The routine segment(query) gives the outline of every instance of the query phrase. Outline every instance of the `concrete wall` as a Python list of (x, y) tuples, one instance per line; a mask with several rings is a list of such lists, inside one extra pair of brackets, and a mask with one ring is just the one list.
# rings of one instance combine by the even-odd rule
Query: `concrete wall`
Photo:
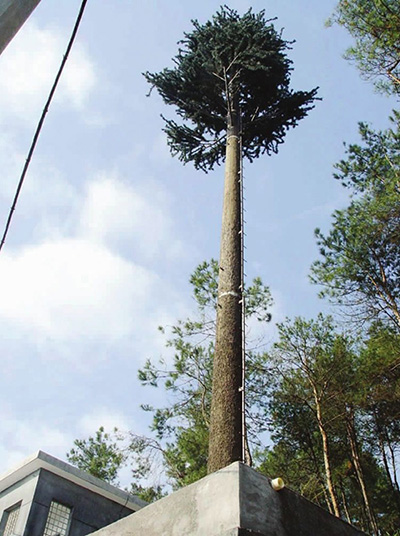
[(92, 536), (323, 536), (360, 536), (363, 534), (345, 522), (335, 517), (288, 489), (277, 491), (272, 490), (269, 479), (243, 464), (237, 462), (224, 469), (212, 474), (189, 486), (176, 492), (97, 532)]
[(48, 471), (41, 469), (33, 498), (30, 512), (25, 529), (24, 536), (42, 536), (47, 518), (51, 501), (54, 500), (72, 508), (72, 520), (68, 536), (85, 536), (131, 513), (132, 510), (88, 490), (68, 480), (62, 478)]
[(39, 4), (40, 0), (0, 0), (0, 55), (5, 48), (21, 27), (38, 4)]
[(286, 488), (277, 492), (272, 489), (268, 478), (241, 464), (239, 468), (240, 478), (240, 527), (251, 530), (266, 536), (361, 536), (362, 533), (344, 521), (335, 517), (298, 494)]
[(17, 483), (0, 494), (0, 513), (1, 517), (0, 528), (0, 534), (1, 534), (6, 520), (4, 515), (2, 513), (12, 507), (17, 503), (21, 503), (19, 514), (15, 530), (15, 534), (23, 534), (24, 529), (28, 518), (34, 494), (39, 478), (39, 470), (35, 473), (30, 475)]
[(239, 526), (239, 483), (237, 465), (234, 464), (176, 492), (148, 506), (119, 522), (113, 524), (95, 534), (99, 536), (187, 536), (198, 535), (211, 536), (225, 534)]

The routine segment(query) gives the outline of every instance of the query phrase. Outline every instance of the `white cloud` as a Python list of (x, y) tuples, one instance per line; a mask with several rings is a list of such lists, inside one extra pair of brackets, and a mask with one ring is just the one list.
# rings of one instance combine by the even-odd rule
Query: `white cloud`
[(2, 425), (0, 433), (0, 473), (10, 470), (13, 466), (18, 465), (27, 457), (39, 450), (43, 450), (55, 456), (63, 458), (66, 452), (72, 443), (71, 439), (65, 432), (58, 428), (53, 428), (41, 422), (27, 421), (15, 418), (9, 415), (3, 415), (2, 420)]
[(4, 252), (0, 267), (0, 294), (2, 298), (0, 308), (0, 317), (19, 322), (37, 331), (58, 339), (79, 338), (96, 338), (103, 339), (105, 330), (111, 338), (126, 336), (132, 328), (133, 318), (137, 319), (144, 309), (148, 309), (148, 298), (157, 283), (157, 277), (139, 266), (131, 264), (116, 256), (100, 246), (81, 240), (67, 239), (29, 247), (15, 254)]
[(83, 415), (79, 420), (77, 424), (77, 429), (80, 437), (85, 438), (94, 434), (96, 430), (98, 430), (100, 426), (103, 426), (106, 432), (112, 432), (115, 427), (122, 431), (128, 431), (130, 428), (127, 418), (122, 413), (111, 411), (104, 407), (100, 407), (90, 413)]
[[(75, 187), (63, 177), (59, 170), (46, 159), (37, 154), (22, 187), (14, 219), (14, 225), (17, 218), (32, 218), (34, 225), (44, 229), (41, 234), (46, 231), (58, 234), (61, 229), (66, 233), (67, 227), (71, 228), (73, 222), (70, 221), (73, 213), (70, 208), (78, 204), (78, 193)], [(0, 191), (0, 200), (4, 199), (4, 215), (11, 204), (14, 197), (25, 161), (26, 155), (19, 151), (16, 143), (12, 136), (0, 133), (0, 162), (2, 166), (2, 187)], [(53, 220), (49, 223), (49, 218)]]
[(91, 243), (82, 239), (59, 239), (11, 252), (6, 249), (2, 253), (0, 265), (0, 315), (3, 337), (18, 330), (20, 345), (26, 345), (36, 352), (41, 361), (72, 364), (75, 370), (85, 374), (93, 367), (112, 358), (121, 361), (121, 367), (128, 356), (131, 363), (142, 364), (148, 355), (160, 355), (166, 342), (157, 329), (159, 325), (171, 324), (175, 318), (182, 316), (183, 300), (162, 278), (153, 272), (112, 253), (102, 245)]
[(278, 333), (277, 324), (283, 322), (286, 316), (284, 312), (285, 310), (284, 297), (278, 288), (270, 288), (273, 299), (273, 303), (269, 310), (271, 314), (271, 321), (267, 323), (265, 322), (259, 322), (255, 317), (246, 320), (247, 330), (246, 340), (248, 348), (260, 351), (264, 351), (268, 349), (273, 341), (276, 340)]
[[(2, 116), (12, 115), (24, 120), (37, 119), (42, 110), (53, 83), (61, 62), (67, 43), (64, 33), (55, 29), (41, 29), (31, 22), (24, 27), (24, 31), (18, 34), (18, 39), (13, 40), (5, 52), (0, 58), (0, 112)], [(58, 100), (80, 109), (85, 103), (96, 83), (96, 77), (94, 65), (81, 45), (76, 42), (69, 57), (56, 94)]]
[[(158, 326), (170, 323), (182, 313), (184, 301), (164, 277), (159, 263), (182, 259), (182, 245), (174, 233), (174, 220), (171, 214), (169, 197), (156, 181), (150, 180), (139, 188), (122, 180), (117, 173), (98, 173), (83, 188), (83, 195), (54, 168), (37, 159), (32, 175), (25, 185), (19, 205), (19, 218), (12, 229), (18, 233), (20, 221), (29, 229), (31, 244), (2, 250), (0, 266), (0, 316), (3, 334), (20, 330), (22, 341), (33, 346), (41, 359), (71, 362), (82, 370), (89, 368), (95, 359), (101, 361), (117, 351), (134, 352), (136, 364), (142, 362), (146, 355), (145, 350), (157, 356), (165, 342), (157, 330)], [(12, 146), (0, 137), (0, 158)]]
[(171, 158), (171, 152), (167, 142), (167, 137), (165, 133), (161, 131), (155, 139), (152, 146), (151, 151), (152, 160), (159, 161), (162, 165), (170, 162)]
[(83, 107), (89, 95), (95, 86), (96, 82), (96, 76), (94, 66), (84, 49), (81, 45), (76, 44), (66, 65), (63, 79), (60, 86), (60, 92), (62, 97), (66, 100), (70, 100), (75, 107), (79, 109)]
[(153, 260), (162, 253), (163, 258), (176, 258), (184, 252), (179, 240), (174, 237), (172, 218), (170, 214), (168, 197), (157, 182), (150, 180), (146, 185), (139, 188), (122, 180), (115, 174), (108, 174), (104, 173), (98, 175), (94, 180), (87, 184), (86, 193), (86, 199), (83, 205), (79, 232), (90, 241), (103, 243), (112, 249), (125, 250), (134, 258), (138, 258), (142, 260)]
[(0, 160), (2, 168), (2, 186), (0, 190), (0, 196), (8, 200), (10, 205), (15, 192), (22, 169), (26, 156), (16, 148), (16, 141), (12, 136), (8, 136), (3, 133), (0, 133)]

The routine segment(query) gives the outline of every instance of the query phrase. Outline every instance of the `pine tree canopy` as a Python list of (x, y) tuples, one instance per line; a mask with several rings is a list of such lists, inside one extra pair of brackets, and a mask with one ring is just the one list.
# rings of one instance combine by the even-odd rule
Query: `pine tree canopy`
[(202, 25), (196, 20), (192, 21), (194, 28), (191, 33), (185, 33), (177, 55), (174, 59), (175, 67), (165, 69), (158, 73), (144, 72), (145, 79), (157, 89), (166, 104), (174, 105), (181, 120), (181, 125), (172, 119), (165, 119), (165, 130), (172, 153), (177, 154), (184, 163), (192, 161), (197, 169), (209, 170), (225, 158), (225, 134), (232, 110), (238, 108), (241, 116), (243, 155), (251, 161), (261, 154), (276, 152), (288, 129), (294, 126), (313, 108), (318, 88), (308, 91), (293, 91), (289, 88), (291, 64), (285, 53), (290, 47), (291, 43), (282, 39), (272, 25), (272, 19), (266, 20), (263, 11), (255, 15), (251, 9), (242, 16), (228, 7), (221, 7), (211, 20)]

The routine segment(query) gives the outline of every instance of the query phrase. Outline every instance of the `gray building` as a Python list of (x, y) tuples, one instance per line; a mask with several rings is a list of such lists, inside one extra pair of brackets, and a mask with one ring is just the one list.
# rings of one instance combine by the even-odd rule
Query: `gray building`
[(0, 55), (6, 47), (39, 3), (41, 0), (0, 0)]
[(138, 510), (147, 503), (74, 467), (43, 452), (39, 452), (27, 459), (19, 466), (0, 477), (0, 536), (84, 536), (110, 524)]

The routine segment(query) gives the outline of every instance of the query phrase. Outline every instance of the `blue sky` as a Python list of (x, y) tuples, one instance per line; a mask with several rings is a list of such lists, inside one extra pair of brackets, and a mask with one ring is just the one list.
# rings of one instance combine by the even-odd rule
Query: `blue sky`
[[(208, 20), (221, 3), (215, 2), (109, 0), (101, 3), (89, 0), (78, 36), (42, 132), (0, 260), (0, 347), (2, 362), (0, 397), (3, 417), (0, 432), (0, 472), (5, 470), (39, 448), (63, 459), (76, 437), (85, 437), (102, 425), (146, 433), (147, 421), (138, 404), (162, 402), (162, 394), (139, 387), (136, 372), (146, 358), (167, 355), (158, 325), (169, 325), (194, 310), (187, 278), (199, 262), (218, 256), (222, 200), (223, 168), (204, 175), (170, 157), (163, 133), (160, 114), (172, 115), (154, 91), (150, 99), (142, 71), (154, 72), (171, 65), (177, 42), (191, 26), (190, 19)], [(275, 24), (287, 40), (297, 40), (289, 54), (294, 63), (292, 88), (306, 91), (319, 85), (322, 102), (289, 134), (278, 155), (245, 164), (247, 223), (247, 278), (259, 275), (270, 287), (275, 300), (272, 325), (266, 329), (266, 341), (273, 339), (275, 322), (297, 315), (312, 316), (329, 307), (317, 298), (317, 289), (308, 283), (308, 270), (317, 253), (313, 232), (316, 226), (327, 230), (333, 209), (346, 205), (346, 192), (332, 177), (333, 164), (343, 156), (343, 141), (357, 142), (357, 121), (367, 121), (377, 128), (386, 128), (394, 101), (374, 93), (372, 85), (360, 79), (358, 71), (341, 57), (351, 40), (341, 28), (325, 28), (323, 24), (335, 6), (335, 0), (272, 0), (249, 2), (238, 0), (228, 4), (242, 13), (251, 6), (256, 12), (264, 8), (268, 17), (279, 17)], [(0, 223), (4, 224), (35, 128), (63, 54), (80, 5), (80, 0), (43, 0), (0, 58), (0, 157), (2, 184), (0, 191)]]

